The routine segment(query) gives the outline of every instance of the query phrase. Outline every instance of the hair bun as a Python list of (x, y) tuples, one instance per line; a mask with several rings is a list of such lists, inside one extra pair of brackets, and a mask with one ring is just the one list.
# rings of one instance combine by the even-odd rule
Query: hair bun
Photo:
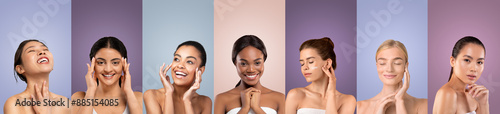
[(324, 41), (329, 43), (330, 44), (332, 48), (334, 48), (334, 44), (332, 40), (328, 37), (325, 37), (321, 38), (321, 40), (325, 40)]

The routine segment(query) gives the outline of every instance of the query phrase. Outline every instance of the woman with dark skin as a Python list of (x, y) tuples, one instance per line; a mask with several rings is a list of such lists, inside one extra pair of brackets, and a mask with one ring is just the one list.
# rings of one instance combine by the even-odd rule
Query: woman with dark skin
[(249, 114), (247, 113), (256, 114), (262, 114), (267, 113), (274, 114), (272, 113), (284, 114), (285, 97), (284, 94), (277, 92), (265, 87), (260, 83), (260, 79), (263, 75), (264, 71), (264, 63), (267, 57), (267, 53), (264, 45), (262, 41), (257, 37), (253, 35), (245, 35), (240, 38), (234, 43), (232, 56), (233, 64), (236, 66), (238, 74), (241, 80), (236, 86), (236, 87), (228, 91), (221, 93), (216, 96), (214, 111), (215, 114), (225, 114), (223, 113), (234, 114), (236, 113), (241, 114)]
[[(51, 100), (58, 101), (67, 99), (66, 97), (49, 92), (49, 75), (53, 68), (54, 63), (53, 56), (45, 44), (37, 40), (24, 40), (19, 46), (16, 52), (15, 56), (14, 69), (18, 77), (23, 81), (27, 83), (27, 87), (24, 91), (9, 98), (4, 105), (4, 114), (34, 114), (32, 113), (40, 114), (66, 114), (70, 112), (70, 109), (65, 106), (44, 106), (44, 100)], [(41, 102), (40, 106), (22, 106), (16, 105), (17, 100), (23, 101), (25, 98), (27, 102), (28, 101), (39, 101)]]
[(99, 104), (96, 106), (91, 105), (89, 106), (73, 106), (70, 112), (74, 114), (109, 113), (123, 113), (142, 114), (142, 92), (134, 92), (131, 87), (131, 76), (129, 71), (130, 63), (127, 63), (127, 55), (126, 48), (120, 40), (114, 37), (104, 37), (95, 42), (89, 55), (92, 64), (87, 64), (88, 71), (85, 77), (87, 85), (87, 91), (85, 92), (81, 91), (77, 92), (72, 95), (72, 100), (83, 99), (97, 99), (101, 100), (108, 99), (117, 99), (118, 105), (108, 106)]
[[(205, 70), (206, 56), (205, 50), (200, 43), (193, 41), (186, 41), (178, 46), (174, 54), (173, 62), (165, 68), (165, 64), (162, 65), (159, 72), (160, 78), (163, 84), (164, 88), (158, 89), (151, 89), (146, 91), (145, 94), (144, 100), (148, 114), (210, 114), (212, 111), (212, 102), (209, 97), (196, 93), (196, 90), (200, 88), (201, 76)], [(172, 69), (171, 73), (174, 84), (170, 83), (170, 78), (167, 74), (168, 69)]]
[(450, 75), (449, 81), (439, 89), (436, 95), (433, 109), (433, 113), (438, 114), (453, 114), (457, 113), (462, 114), (483, 114), (489, 114), (489, 90), (482, 85), (474, 84), (480, 78), (484, 68), (485, 58), (485, 48), (483, 44), (480, 40), (476, 38), (471, 36), (467, 36), (457, 41), (453, 49), (452, 54), (450, 58), (450, 64), (452, 68)]

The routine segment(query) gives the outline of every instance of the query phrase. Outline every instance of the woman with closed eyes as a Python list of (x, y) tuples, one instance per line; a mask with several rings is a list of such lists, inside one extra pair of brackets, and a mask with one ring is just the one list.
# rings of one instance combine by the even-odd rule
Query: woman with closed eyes
[[(61, 99), (65, 100), (67, 98), (63, 96), (53, 93), (49, 91), (49, 75), (53, 68), (54, 62), (53, 55), (45, 44), (35, 39), (27, 40), (21, 42), (15, 54), (14, 61), (14, 68), (15, 72), (19, 78), (27, 84), (26, 90), (9, 98), (8, 98), (4, 105), (4, 114), (24, 114), (28, 113), (45, 114), (66, 114), (70, 112), (70, 109), (65, 106), (43, 106), (45, 100), (49, 100), (58, 101)], [(28, 101), (38, 101), (42, 103), (35, 106), (25, 106), (15, 105), (17, 100), (23, 101), (25, 98), (27, 102)]]

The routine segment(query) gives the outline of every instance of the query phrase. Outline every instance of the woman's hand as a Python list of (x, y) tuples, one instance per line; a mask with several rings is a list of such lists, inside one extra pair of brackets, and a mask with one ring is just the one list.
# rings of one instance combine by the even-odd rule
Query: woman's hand
[[(335, 96), (335, 93), (334, 93), (336, 89), (336, 78), (335, 73), (333, 67), (329, 66), (323, 66), (322, 69), (324, 73), (328, 76), (329, 80), (329, 82), (327, 86), (327, 92), (325, 96), (325, 98), (330, 95)], [(328, 65), (327, 63), (326, 65)]]
[(394, 98), (395, 94), (391, 94), (393, 95), (389, 95), (377, 101), (377, 105), (375, 106), (376, 110), (376, 113), (379, 114), (385, 114), (387, 108), (396, 101)]
[(165, 64), (164, 62), (160, 69), (159, 74), (160, 78), (165, 90), (165, 95), (171, 95), (173, 93), (174, 89), (173, 85), (170, 83), (170, 79), (168, 75), (166, 75), (166, 74), (170, 68), (171, 68), (172, 64), (168, 65), (165, 69)]
[(240, 96), (242, 104), (242, 109), (250, 109), (251, 105), (251, 95), (252, 97), (251, 91), (254, 89), (251, 87), (249, 88), (248, 88), (245, 90), (240, 92)]
[(253, 88), (250, 92), (251, 97), (250, 100), (250, 105), (253, 110), (256, 111), (260, 109), (261, 109), (260, 104), (261, 91), (257, 89)]
[(468, 86), (470, 96), (471, 94), (472, 96), (472, 97), (476, 99), (478, 103), (483, 104), (488, 103), (489, 95), (489, 90), (485, 87), (482, 85), (473, 84)]
[(94, 93), (95, 95), (95, 91), (97, 87), (97, 76), (93, 76), (94, 72), (95, 65), (96, 61), (94, 57), (93, 57), (91, 61), (91, 62), (90, 66), (87, 62), (88, 71), (86, 75), (85, 76), (87, 87), (87, 92), (86, 90), (87, 95), (89, 93), (93, 94), (91, 95), (92, 97)]
[[(35, 101), (44, 102), (45, 99), (50, 99), (50, 95), (48, 91), (48, 87), (46, 85), (46, 81), (44, 81), (42, 86), (41, 89), (41, 91), (36, 83), (35, 86), (35, 92), (36, 96), (35, 98), (32, 94), (31, 97), (31, 99), (34, 99)], [(41, 106), (35, 105), (33, 105), (33, 108), (36, 114), (50, 114), (51, 112), (52, 108), (51, 106), (47, 106), (39, 105)]]
[(195, 79), (194, 83), (192, 85), (186, 92), (183, 97), (184, 102), (191, 102), (191, 99), (195, 96), (193, 96), (196, 91), (196, 90), (200, 88), (201, 78), (201, 71), (197, 68), (196, 70)]
[(122, 75), (121, 80), (122, 84), (121, 82), (121, 88), (123, 88), (123, 91), (128, 92), (133, 92), (133, 91), (131, 87), (131, 76), (129, 71), (130, 65), (130, 63), (128, 63), (126, 58), (122, 58), (121, 60), (124, 75)]
[(405, 96), (407, 89), (408, 91), (410, 80), (410, 76), (407, 66), (405, 69), (404, 79), (405, 77), (404, 81), (405, 80), (401, 87), (401, 89), (400, 87), (395, 96), (396, 101), (397, 100), (403, 100), (404, 94)]

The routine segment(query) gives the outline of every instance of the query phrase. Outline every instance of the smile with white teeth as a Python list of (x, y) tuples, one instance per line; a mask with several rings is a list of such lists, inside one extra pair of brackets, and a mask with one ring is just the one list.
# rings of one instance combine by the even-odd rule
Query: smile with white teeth
[(182, 72), (175, 72), (176, 75), (185, 76), (186, 76), (188, 75)]
[(46, 58), (42, 58), (38, 60), (37, 63), (43, 63), (48, 62), (48, 59)]
[(253, 78), (257, 76), (257, 74), (253, 75), (245, 75), (246, 77)]
[(115, 74), (105, 75), (103, 73), (103, 76), (108, 77), (110, 77), (114, 75)]

